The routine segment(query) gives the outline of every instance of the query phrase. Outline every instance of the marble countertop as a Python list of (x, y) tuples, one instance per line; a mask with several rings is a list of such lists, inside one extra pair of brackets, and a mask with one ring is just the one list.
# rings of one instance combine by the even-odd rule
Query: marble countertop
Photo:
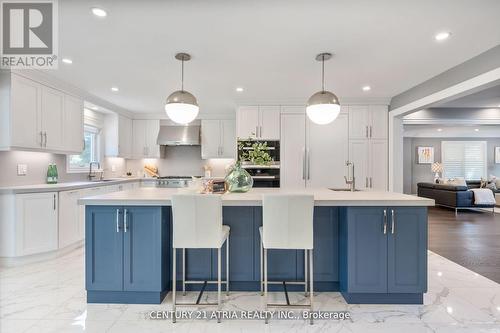
[[(334, 191), (325, 188), (311, 189), (291, 190), (275, 188), (255, 188), (246, 193), (230, 193), (222, 194), (223, 206), (260, 206), (262, 203), (262, 195), (274, 193), (301, 193), (314, 195), (315, 202), (315, 206), (434, 206), (434, 200), (415, 196), (391, 192), (369, 191), (348, 192)], [(83, 198), (78, 201), (79, 204), (86, 205), (112, 205), (145, 206), (167, 206), (171, 204), (171, 195), (186, 192), (186, 189), (160, 188), (139, 188), (137, 189), (115, 192), (107, 194)]]
[(103, 186), (117, 184), (128, 182), (141, 181), (146, 179), (141, 178), (131, 177), (129, 178), (111, 178), (106, 181), (91, 181), (69, 182), (65, 182), (54, 184), (44, 184), (24, 185), (18, 186), (0, 187), (0, 194), (11, 194), (30, 193), (34, 193), (56, 191), (60, 191), (73, 190), (83, 188), (87, 188), (99, 186)]

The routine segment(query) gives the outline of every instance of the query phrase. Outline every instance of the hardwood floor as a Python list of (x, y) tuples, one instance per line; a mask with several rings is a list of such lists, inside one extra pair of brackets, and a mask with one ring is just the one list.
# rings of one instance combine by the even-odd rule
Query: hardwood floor
[(500, 214), (496, 213), (476, 211), (462, 210), (455, 217), (454, 210), (436, 207), (431, 207), (429, 211), (429, 249), (434, 252), (465, 267), (490, 279), (500, 283)]

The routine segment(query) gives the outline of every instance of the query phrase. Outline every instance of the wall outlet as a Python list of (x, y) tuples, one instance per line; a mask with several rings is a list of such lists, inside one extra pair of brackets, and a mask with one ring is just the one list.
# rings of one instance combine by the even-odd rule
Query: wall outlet
[(116, 166), (115, 165), (111, 165), (111, 170), (112, 172), (116, 172)]
[(27, 175), (27, 164), (18, 164), (17, 167), (17, 175), (19, 176), (23, 176)]

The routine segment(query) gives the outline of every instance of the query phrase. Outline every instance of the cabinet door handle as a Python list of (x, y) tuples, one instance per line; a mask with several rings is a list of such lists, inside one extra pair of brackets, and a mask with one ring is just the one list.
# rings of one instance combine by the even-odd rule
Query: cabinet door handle
[(369, 187), (372, 188), (373, 187), (372, 184), (372, 177), (370, 177), (369, 180)]
[(120, 211), (119, 209), (116, 209), (116, 232), (119, 233), (120, 231), (119, 215)]
[(365, 133), (365, 137), (368, 138), (368, 126), (366, 126)]
[(224, 153), (223, 146), (221, 146), (220, 148), (221, 154), (220, 152), (221, 157)]
[(372, 127), (370, 124), (369, 137), (372, 138)]
[(383, 211), (384, 216), (383, 227), (383, 234), (385, 235), (387, 232), (387, 211), (385, 208)]
[(56, 210), (56, 194), (53, 194), (53, 210)]
[(47, 145), (47, 132), (44, 132), (44, 146), (46, 149)]
[(262, 138), (262, 126), (259, 126), (259, 137)]
[(368, 177), (366, 177), (365, 180), (365, 187), (368, 188), (369, 187), (368, 184)]
[(40, 131), (40, 146), (43, 147), (43, 131)]
[(391, 209), (391, 234), (394, 234), (395, 232), (395, 216), (394, 209)]
[(126, 233), (128, 230), (128, 225), (127, 216), (128, 212), (127, 209), (124, 209), (124, 232)]

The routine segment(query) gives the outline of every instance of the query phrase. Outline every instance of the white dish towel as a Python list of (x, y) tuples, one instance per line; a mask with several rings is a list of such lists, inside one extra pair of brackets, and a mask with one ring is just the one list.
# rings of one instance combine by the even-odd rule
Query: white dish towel
[(491, 205), (496, 203), (496, 201), (492, 191), (489, 189), (479, 188), (469, 189), (474, 192), (474, 196), (475, 204), (482, 205)]

